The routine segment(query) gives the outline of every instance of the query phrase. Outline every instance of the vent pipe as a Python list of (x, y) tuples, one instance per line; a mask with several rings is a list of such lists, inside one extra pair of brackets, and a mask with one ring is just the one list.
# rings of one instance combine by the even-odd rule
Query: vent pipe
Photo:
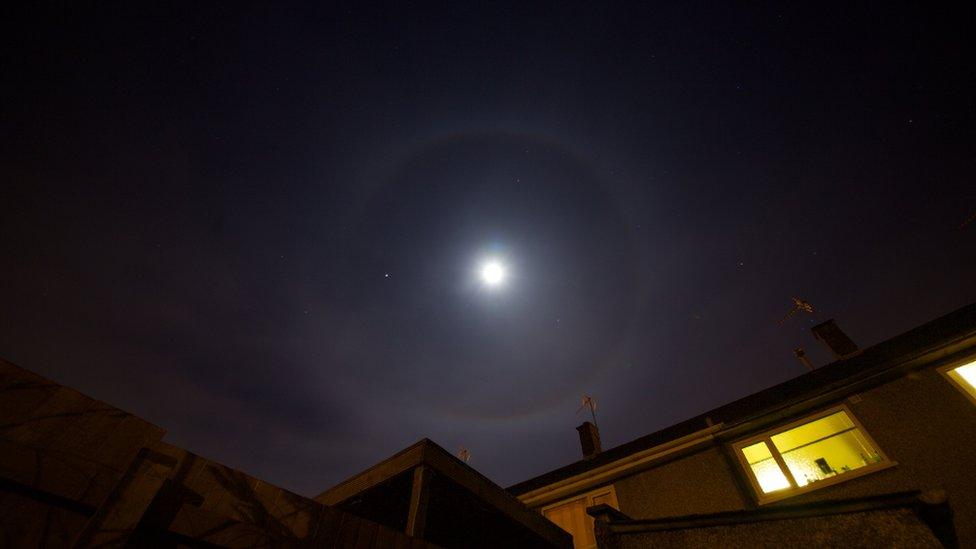
[(804, 365), (810, 371), (814, 370), (814, 367), (809, 359), (806, 354), (803, 348), (799, 347), (794, 350), (794, 355), (800, 363)]

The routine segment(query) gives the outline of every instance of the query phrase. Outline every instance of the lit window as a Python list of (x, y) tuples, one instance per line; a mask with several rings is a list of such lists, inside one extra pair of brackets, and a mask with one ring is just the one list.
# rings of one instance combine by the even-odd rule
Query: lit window
[(759, 442), (742, 449), (755, 478), (764, 494), (788, 488), (791, 486), (789, 481), (775, 460), (769, 448), (765, 442)]
[(976, 360), (975, 360), (962, 365), (949, 368), (944, 371), (948, 378), (971, 399), (976, 403)]
[(842, 407), (800, 421), (780, 429), (735, 444), (736, 451), (747, 470), (762, 503), (838, 482), (891, 465), (848, 411)]
[(575, 549), (587, 549), (596, 548), (593, 518), (586, 514), (586, 508), (597, 505), (606, 504), (616, 509), (618, 508), (616, 497), (612, 485), (543, 508), (542, 513), (545, 517), (572, 535)]

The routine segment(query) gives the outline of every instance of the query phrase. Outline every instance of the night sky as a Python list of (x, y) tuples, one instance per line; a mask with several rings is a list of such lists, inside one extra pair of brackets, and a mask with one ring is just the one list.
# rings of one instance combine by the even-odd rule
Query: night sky
[[(976, 213), (976, 68), (972, 56), (976, 8), (948, 13), (938, 6), (710, 5), (475, 7), (461, 5), (364, 7), (197, 3), (142, 8), (126, 2), (3, 14), (0, 75), (0, 356), (165, 427), (168, 441), (303, 494), (313, 495), (426, 436), (453, 452), (466, 446), (473, 466), (504, 487), (579, 459), (580, 395), (593, 394), (605, 447), (612, 447), (805, 372), (791, 351), (803, 345), (817, 365), (829, 360), (808, 329), (830, 316), (866, 347), (976, 299)], [(488, 257), (505, 263), (505, 283), (487, 288), (477, 270)], [(797, 295), (818, 309), (781, 322)]]

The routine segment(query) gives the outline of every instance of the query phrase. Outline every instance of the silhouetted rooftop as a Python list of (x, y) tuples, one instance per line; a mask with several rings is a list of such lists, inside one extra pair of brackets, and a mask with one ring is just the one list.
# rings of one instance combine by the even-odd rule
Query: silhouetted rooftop
[(720, 423), (729, 426), (742, 423), (818, 394), (858, 381), (868, 380), (877, 375), (879, 384), (884, 380), (882, 374), (910, 359), (976, 333), (976, 303), (966, 306), (892, 338), (799, 376), (663, 429), (605, 451), (590, 460), (581, 460), (511, 486), (507, 490), (516, 496), (607, 464), (640, 451), (654, 447)]

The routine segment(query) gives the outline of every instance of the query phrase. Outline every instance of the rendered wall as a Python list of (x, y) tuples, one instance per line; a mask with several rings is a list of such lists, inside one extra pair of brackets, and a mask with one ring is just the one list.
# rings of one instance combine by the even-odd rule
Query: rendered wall
[(619, 505), (622, 512), (635, 519), (645, 519), (745, 509), (746, 502), (737, 485), (727, 459), (720, 448), (712, 447), (707, 449), (628, 477), (617, 480), (614, 484)]
[(976, 406), (935, 369), (926, 369), (861, 394), (859, 403), (848, 402), (848, 406), (889, 459), (897, 462), (897, 466), (786, 500), (796, 502), (844, 498), (917, 489), (945, 488), (955, 515), (956, 529), (963, 547), (976, 546)]
[[(857, 402), (844, 401), (884, 453), (897, 464), (890, 468), (768, 505), (786, 504), (884, 494), (903, 491), (945, 488), (955, 515), (956, 529), (963, 547), (976, 547), (976, 407), (933, 367), (898, 379), (858, 395)], [(636, 519), (643, 519), (737, 510), (757, 507), (750, 487), (739, 465), (724, 454), (728, 448), (716, 446), (619, 480), (614, 483), (621, 511)]]

